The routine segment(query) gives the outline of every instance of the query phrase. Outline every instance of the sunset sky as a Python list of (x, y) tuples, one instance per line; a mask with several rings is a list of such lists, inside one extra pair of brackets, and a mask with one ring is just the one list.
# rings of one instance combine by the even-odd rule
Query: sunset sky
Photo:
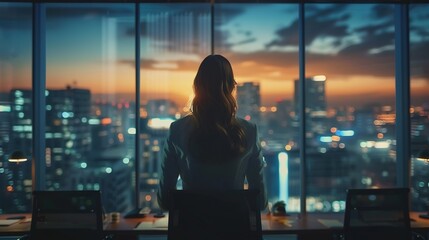
[[(361, 104), (374, 101), (393, 103), (395, 90), (394, 69), (394, 5), (358, 4), (307, 4), (306, 9), (306, 76), (323, 75), (327, 77), (326, 86), (328, 105), (332, 106)], [(134, 4), (47, 4), (46, 38), (47, 62), (47, 88), (63, 88), (67, 85), (90, 89), (93, 94), (109, 94), (108, 99), (117, 101), (123, 98), (133, 99), (135, 86), (134, 49)], [(224, 55), (231, 61), (237, 82), (260, 82), (263, 105), (273, 105), (279, 99), (293, 99), (293, 81), (298, 78), (298, 4), (215, 4), (215, 53)], [(210, 5), (205, 3), (197, 4), (141, 4), (141, 96), (143, 100), (155, 98), (169, 98), (184, 106), (192, 95), (192, 82), (199, 64), (204, 57), (210, 53)], [(31, 86), (31, 9), (28, 4), (0, 4), (0, 91), (5, 92), (11, 89)], [(429, 80), (429, 61), (426, 55), (429, 51), (429, 4), (411, 8), (411, 42), (412, 98), (428, 104)]]

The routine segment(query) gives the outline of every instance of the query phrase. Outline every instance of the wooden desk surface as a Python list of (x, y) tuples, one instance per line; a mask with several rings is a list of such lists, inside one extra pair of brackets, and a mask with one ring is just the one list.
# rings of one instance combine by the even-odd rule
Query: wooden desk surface
[[(262, 226), (264, 234), (300, 234), (304, 232), (331, 232), (336, 230), (340, 231), (342, 227), (343, 217), (343, 213), (309, 213), (305, 215), (293, 214), (286, 217), (279, 217), (261, 214)], [(149, 227), (136, 230), (135, 227), (142, 222), (146, 222), (145, 226), (150, 226), (160, 220), (160, 218), (154, 218), (151, 214), (143, 218), (127, 219), (121, 218), (118, 223), (109, 223), (105, 224), (105, 231), (111, 233), (144, 234), (164, 235), (168, 232), (166, 227), (156, 228)], [(0, 219), (5, 219), (12, 216), (21, 215), (25, 215), (27, 218), (9, 226), (0, 226), (0, 235), (21, 235), (29, 232), (31, 224), (31, 214), (5, 214), (0, 215)], [(410, 216), (412, 220), (411, 225), (414, 230), (422, 230), (429, 231), (429, 220), (420, 218), (418, 217), (419, 213), (411, 211)], [(163, 221), (167, 221), (167, 219), (163, 219)]]

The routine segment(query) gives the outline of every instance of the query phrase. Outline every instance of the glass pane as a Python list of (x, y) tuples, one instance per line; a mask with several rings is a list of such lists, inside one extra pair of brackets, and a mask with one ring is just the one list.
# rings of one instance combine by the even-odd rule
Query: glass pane
[(192, 85), (198, 67), (203, 58), (210, 53), (210, 4), (141, 4), (140, 24), (141, 28), (141, 87), (140, 91), (141, 101), (140, 115), (142, 128), (140, 134), (142, 156), (138, 158), (141, 164), (140, 172), (141, 182), (139, 192), (141, 201), (139, 206), (143, 208), (158, 208), (156, 196), (156, 191), (158, 187), (158, 177), (161, 170), (160, 166), (164, 141), (167, 135), (170, 123), (188, 113), (193, 94)]
[(395, 86), (394, 63), (394, 7), (390, 4), (307, 4), (305, 7), (306, 83), (306, 128), (307, 190), (308, 194), (307, 203), (307, 211), (343, 211), (345, 206), (345, 194), (347, 188), (381, 188), (394, 186), (396, 175), (395, 134)]
[(46, 99), (46, 189), (51, 190), (101, 190), (105, 211), (128, 212), (134, 205), (134, 163), (135, 123), (134, 106), (135, 102), (134, 31), (134, 4), (53, 4), (46, 4), (46, 56), (47, 60)]
[(222, 54), (231, 61), (238, 86), (237, 88), (238, 116), (257, 124), (263, 148), (263, 154), (267, 163), (265, 170), (267, 188), (269, 201), (273, 203), (280, 200), (286, 203), (287, 211), (296, 212), (300, 210), (300, 165), (298, 143), (299, 126), (295, 112), (296, 102), (294, 98), (294, 79), (299, 78), (298, 55), (298, 4), (216, 4), (214, 10), (215, 32), (215, 53)]
[(8, 160), (11, 154), (17, 150), (21, 151), (29, 158), (32, 154), (32, 59), (32, 12), (31, 3), (0, 3), (0, 121), (0, 213), (27, 212), (31, 212), (31, 195), (32, 189), (31, 166), (31, 161), (19, 162), (9, 162)]
[(410, 101), (411, 107), (410, 111), (411, 131), (411, 152), (412, 156), (411, 171), (412, 205), (413, 210), (422, 211), (428, 211), (429, 197), (429, 169), (428, 160), (424, 160), (424, 156), (420, 156), (424, 150), (429, 151), (429, 70), (428, 72), (429, 61), (427, 54), (429, 51), (429, 4), (415, 4), (410, 6), (410, 72), (411, 76), (410, 89)]

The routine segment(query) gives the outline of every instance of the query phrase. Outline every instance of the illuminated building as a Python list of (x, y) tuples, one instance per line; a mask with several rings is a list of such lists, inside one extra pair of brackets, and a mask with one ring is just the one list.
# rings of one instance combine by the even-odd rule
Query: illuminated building
[[(69, 87), (63, 90), (48, 90), (45, 92), (46, 100), (46, 153), (45, 157), (46, 175), (46, 190), (65, 189), (70, 189), (69, 181), (67, 180), (74, 161), (82, 161), (90, 156), (91, 146), (91, 133), (88, 121), (90, 114), (90, 94), (89, 90), (81, 89), (73, 89)], [(31, 154), (32, 138), (32, 99), (30, 90), (15, 89), (10, 92), (11, 111), (10, 113), (11, 117), (10, 144), (15, 148)], [(19, 170), (11, 170), (18, 167), (10, 165), (6, 171), (10, 174), (16, 173), (19, 176), (11, 176), (11, 180), (9, 184), (14, 193), (23, 192), (26, 197), (6, 199), (20, 199), (13, 202), (13, 207), (8, 206), (9, 209), (16, 209), (19, 211), (29, 211), (31, 204), (31, 179), (24, 179), (23, 176), (30, 176), (31, 164), (20, 164)]]
[(70, 172), (73, 167), (73, 163), (77, 161), (88, 161), (88, 158), (91, 157), (91, 130), (88, 122), (91, 112), (91, 95), (89, 90), (85, 89), (75, 89), (68, 87), (63, 90), (50, 90), (46, 91), (46, 178), (46, 188), (49, 190), (62, 189), (66, 189), (70, 188), (69, 181), (66, 181)]
[[(318, 75), (305, 79), (305, 104), (306, 122), (307, 130), (306, 134), (307, 138), (312, 138), (319, 135), (324, 134), (328, 130), (326, 126), (327, 116), (327, 108), (325, 87), (326, 85), (326, 77), (323, 75)], [(299, 93), (300, 95), (299, 86), (299, 80), (294, 80), (294, 93), (295, 111), (299, 117)], [(308, 141), (308, 144), (317, 146), (318, 143), (314, 142)]]
[(237, 103), (238, 107), (237, 112), (237, 116), (253, 122), (259, 124), (261, 119), (260, 118), (261, 97), (260, 94), (260, 87), (259, 83), (253, 82), (246, 82), (237, 84)]
[[(305, 111), (307, 115), (312, 118), (325, 118), (327, 115), (327, 111), (326, 94), (325, 90), (326, 86), (326, 77), (323, 75), (319, 75), (312, 77), (305, 79), (305, 90), (306, 102)], [(298, 79), (294, 81), (294, 98), (296, 109), (299, 104), (299, 81)]]

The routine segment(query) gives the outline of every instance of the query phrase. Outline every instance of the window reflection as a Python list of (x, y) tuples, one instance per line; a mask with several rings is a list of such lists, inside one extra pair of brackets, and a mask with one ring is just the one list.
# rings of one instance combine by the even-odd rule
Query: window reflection
[(47, 62), (46, 101), (46, 190), (102, 190), (105, 211), (125, 212), (132, 208), (134, 189), (132, 177), (134, 166), (134, 142), (135, 134), (129, 129), (135, 129), (134, 113), (135, 95), (134, 42), (134, 4), (55, 4), (46, 4), (46, 58)]
[[(158, 178), (161, 171), (160, 167), (163, 145), (171, 122), (189, 113), (190, 102), (193, 96), (192, 83), (201, 60), (210, 53), (210, 4), (141, 4), (140, 17), (141, 34), (140, 38), (141, 46), (141, 86), (140, 90), (141, 104), (140, 114), (141, 122), (141, 131), (139, 135), (141, 143), (141, 161), (139, 194), (141, 201), (139, 207), (146, 208), (157, 208), (156, 191), (158, 187)], [(179, 180), (177, 187), (181, 188)]]

